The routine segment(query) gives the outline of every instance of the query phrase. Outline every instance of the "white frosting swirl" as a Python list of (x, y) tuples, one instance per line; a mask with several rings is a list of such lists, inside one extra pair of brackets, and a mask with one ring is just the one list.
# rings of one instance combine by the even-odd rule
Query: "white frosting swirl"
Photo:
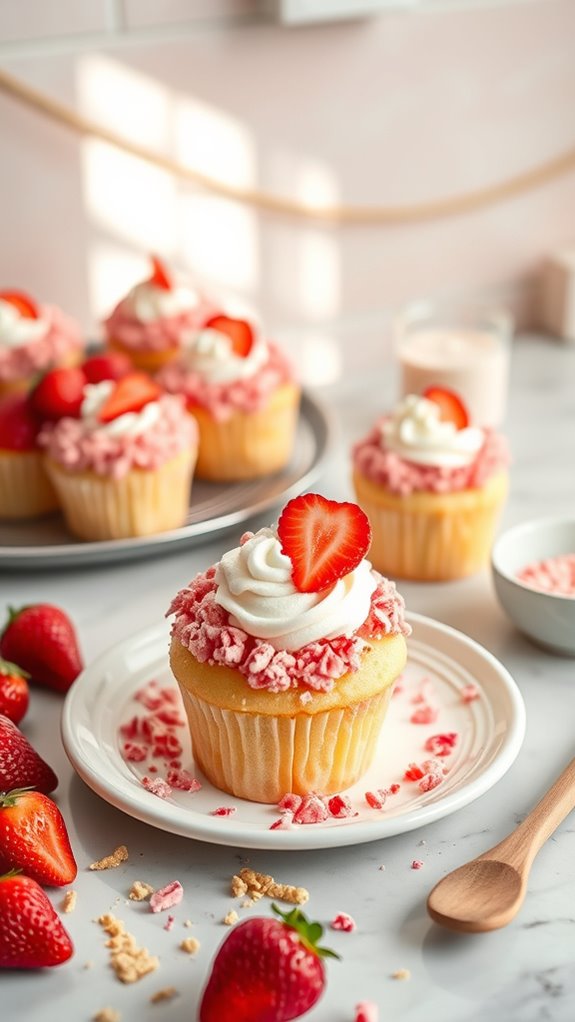
[(205, 328), (194, 334), (189, 335), (183, 339), (184, 358), (188, 368), (202, 376), (207, 382), (217, 384), (227, 383), (248, 378), (256, 373), (266, 361), (268, 356), (267, 346), (258, 330), (252, 326), (255, 335), (252, 347), (247, 356), (241, 356), (234, 353), (231, 338), (226, 334), (213, 328)]
[(302, 593), (296, 590), (291, 579), (291, 559), (281, 552), (281, 544), (274, 529), (263, 528), (244, 544), (224, 554), (216, 570), (216, 601), (229, 612), (233, 625), (258, 638), (266, 640), (276, 649), (293, 651), (318, 640), (350, 635), (361, 626), (369, 614), (371, 598), (377, 584), (368, 561), (362, 560), (356, 569), (337, 581), (329, 590), (318, 593)]
[(440, 420), (440, 408), (437, 403), (416, 395), (407, 395), (398, 406), (391, 418), (383, 422), (381, 429), (384, 446), (404, 459), (418, 464), (449, 468), (463, 467), (471, 464), (482, 446), (484, 439), (483, 430), (471, 426), (459, 430), (453, 422)]
[(36, 319), (22, 316), (16, 306), (10, 302), (0, 299), (0, 347), (12, 348), (31, 342), (39, 340), (45, 335), (48, 329), (48, 325), (46, 321), (40, 318)]
[(149, 281), (143, 281), (132, 288), (121, 304), (123, 309), (140, 322), (145, 323), (167, 317), (175, 316), (194, 308), (200, 301), (199, 296), (194, 290), (181, 286), (176, 286), (170, 289), (159, 287)]
[(96, 384), (86, 384), (84, 388), (84, 396), (81, 408), (81, 418), (110, 435), (118, 437), (134, 437), (145, 433), (154, 427), (160, 418), (161, 410), (158, 402), (154, 401), (148, 403), (138, 412), (127, 412), (107, 423), (98, 422), (98, 415), (101, 408), (114, 389), (115, 385), (113, 381), (106, 380)]

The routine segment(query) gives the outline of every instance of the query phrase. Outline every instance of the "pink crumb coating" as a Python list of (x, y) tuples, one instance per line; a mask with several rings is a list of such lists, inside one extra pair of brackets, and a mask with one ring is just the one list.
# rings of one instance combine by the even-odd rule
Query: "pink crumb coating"
[(252, 376), (225, 383), (210, 383), (197, 372), (191, 371), (183, 362), (175, 361), (164, 367), (158, 375), (157, 380), (164, 389), (170, 393), (183, 394), (187, 401), (189, 410), (193, 413), (194, 406), (199, 406), (207, 410), (216, 421), (224, 422), (236, 411), (254, 412), (264, 407), (273, 393), (281, 386), (292, 381), (294, 377), (290, 364), (278, 347), (271, 342), (267, 342), (268, 354), (267, 360)]
[(411, 864), (411, 869), (415, 870), (419, 870), (423, 868), (424, 864), (422, 860), (420, 860), (414, 859)]
[(142, 778), (142, 785), (150, 792), (160, 798), (164, 799), (168, 799), (172, 793), (172, 789), (167, 782), (160, 778), (152, 779), (146, 776)]
[(155, 913), (169, 909), (180, 903), (183, 897), (183, 887), (179, 881), (173, 881), (152, 893), (149, 902), (151, 911)]
[(354, 919), (348, 914), (340, 911), (332, 920), (330, 924), (332, 929), (347, 932), (353, 932), (356, 930), (357, 926)]
[(404, 602), (393, 583), (374, 572), (378, 584), (372, 596), (368, 617), (358, 632), (349, 637), (342, 636), (311, 643), (292, 653), (276, 649), (269, 643), (251, 636), (231, 624), (228, 612), (216, 602), (215, 565), (199, 575), (176, 595), (167, 613), (176, 615), (171, 632), (199, 662), (224, 665), (239, 670), (251, 688), (279, 692), (300, 686), (323, 692), (331, 692), (337, 680), (347, 673), (357, 671), (361, 664), (361, 655), (369, 646), (369, 639), (378, 639), (390, 634), (410, 634), (411, 629), (404, 619)]
[(575, 553), (568, 553), (528, 564), (517, 573), (518, 580), (533, 589), (560, 596), (575, 597)]
[(180, 348), (185, 334), (199, 330), (210, 316), (216, 314), (217, 308), (200, 296), (197, 304), (190, 308), (169, 316), (164, 316), (144, 322), (136, 318), (130, 311), (124, 299), (118, 303), (110, 315), (104, 322), (104, 329), (109, 340), (117, 342), (124, 347), (136, 351), (163, 351)]
[(9, 381), (47, 370), (76, 353), (81, 354), (84, 346), (79, 326), (56, 306), (44, 305), (39, 308), (39, 318), (47, 323), (46, 333), (41, 337), (13, 347), (0, 347), (0, 381)]
[(356, 1005), (355, 1012), (355, 1018), (354, 1022), (379, 1022), (379, 1011), (377, 1005), (372, 1001), (362, 1001)]
[(135, 436), (115, 436), (88, 420), (65, 417), (54, 424), (46, 424), (40, 433), (39, 442), (51, 458), (72, 473), (90, 470), (99, 475), (120, 479), (134, 468), (149, 470), (157, 469), (186, 449), (196, 447), (198, 434), (196, 422), (186, 413), (182, 399), (171, 395), (163, 395), (158, 400), (162, 414), (152, 429)]
[(373, 428), (368, 435), (355, 445), (352, 453), (354, 466), (360, 474), (377, 484), (384, 486), (390, 492), (404, 497), (414, 492), (448, 493), (469, 489), (482, 488), (492, 476), (508, 467), (509, 461), (508, 445), (504, 437), (489, 429), (484, 430), (484, 444), (470, 465), (454, 468), (416, 464), (383, 447), (381, 425), (385, 420), (384, 416)]

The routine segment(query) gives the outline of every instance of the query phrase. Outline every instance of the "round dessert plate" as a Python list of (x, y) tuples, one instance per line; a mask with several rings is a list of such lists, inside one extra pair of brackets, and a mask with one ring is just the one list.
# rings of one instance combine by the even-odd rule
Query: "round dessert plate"
[[(105, 653), (81, 674), (66, 696), (62, 721), (63, 742), (69, 758), (81, 778), (106, 801), (133, 817), (168, 832), (223, 845), (278, 850), (326, 848), (366, 842), (412, 830), (458, 810), (489, 790), (512, 765), (521, 747), (525, 729), (525, 711), (522, 697), (512, 677), (495, 657), (467, 636), (445, 625), (420, 615), (407, 615), (414, 631), (409, 643), (409, 659), (390, 704), (373, 765), (365, 776), (346, 793), (358, 815), (270, 831), (270, 827), (280, 816), (277, 807), (235, 798), (213, 787), (195, 767), (186, 725), (176, 728), (184, 752), (177, 759), (203, 786), (194, 794), (175, 789), (163, 799), (143, 787), (143, 777), (165, 779), (169, 768), (162, 760), (148, 757), (141, 763), (124, 761), (122, 752), (125, 741), (119, 726), (149, 713), (134, 696), (152, 680), (178, 691), (168, 665), (169, 628), (167, 623), (129, 638)], [(404, 781), (405, 769), (412, 763), (422, 764), (432, 756), (423, 746), (432, 735), (453, 732), (458, 736), (452, 754), (437, 760), (444, 778), (433, 790), (421, 791), (416, 781)], [(369, 791), (388, 788), (399, 783), (399, 791), (388, 795), (382, 810), (369, 807), (364, 794)], [(422, 705), (432, 705), (437, 711), (436, 719), (430, 724), (412, 723), (411, 718)], [(233, 809), (231, 816), (212, 815), (220, 807)], [(473, 685), (476, 697), (467, 701)]]
[(320, 475), (332, 444), (334, 430), (329, 413), (309, 392), (303, 392), (292, 459), (284, 470), (257, 480), (236, 483), (220, 484), (194, 480), (186, 524), (178, 529), (149, 536), (98, 542), (83, 542), (74, 538), (66, 529), (62, 516), (58, 513), (30, 521), (16, 522), (0, 521), (0, 568), (27, 569), (72, 567), (145, 557), (167, 552), (176, 547), (187, 547), (205, 542), (253, 517), (285, 502), (310, 487)]

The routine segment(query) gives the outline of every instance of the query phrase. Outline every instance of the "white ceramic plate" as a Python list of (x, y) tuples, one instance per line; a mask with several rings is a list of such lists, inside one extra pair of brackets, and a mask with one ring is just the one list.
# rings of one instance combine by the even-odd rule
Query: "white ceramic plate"
[[(118, 727), (143, 709), (132, 697), (151, 679), (176, 687), (168, 666), (168, 624), (137, 634), (108, 651), (83, 672), (68, 693), (63, 710), (62, 729), (64, 745), (71, 762), (84, 781), (105, 800), (135, 818), (172, 833), (219, 844), (260, 849), (312, 849), (361, 843), (409, 831), (460, 809), (490, 789), (511, 766), (521, 747), (526, 726), (523, 698), (509, 673), (491, 653), (458, 631), (423, 616), (408, 615), (413, 628), (407, 666), (386, 718), (374, 763), (368, 773), (347, 793), (359, 814), (352, 818), (271, 831), (270, 826), (280, 815), (275, 807), (234, 798), (211, 786), (195, 768), (185, 726), (179, 732), (185, 746), (181, 764), (200, 780), (203, 788), (194, 795), (175, 790), (167, 801), (144, 789), (140, 780), (148, 771), (146, 764), (128, 763), (123, 760)], [(449, 769), (441, 784), (425, 794), (415, 784), (402, 779), (409, 762), (422, 762), (430, 757), (423, 744), (432, 734), (456, 731), (460, 737), (453, 753), (441, 761)], [(422, 684), (430, 690), (440, 713), (433, 724), (423, 725), (410, 722)], [(388, 787), (397, 781), (401, 790), (388, 798), (383, 810), (370, 809), (365, 800), (365, 791)], [(476, 685), (481, 695), (472, 702), (463, 702), (461, 692), (470, 682)], [(209, 813), (219, 806), (235, 806), (233, 816), (215, 817)], [(160, 762), (156, 776), (166, 776)]]
[(194, 480), (187, 520), (180, 528), (150, 536), (95, 542), (79, 541), (66, 530), (63, 517), (58, 513), (29, 521), (0, 521), (0, 567), (15, 570), (70, 567), (146, 557), (204, 542), (275, 506), (279, 506), (310, 487), (320, 475), (333, 440), (334, 430), (329, 413), (310, 393), (303, 392), (293, 454), (288, 465), (281, 471), (259, 479), (225, 484)]

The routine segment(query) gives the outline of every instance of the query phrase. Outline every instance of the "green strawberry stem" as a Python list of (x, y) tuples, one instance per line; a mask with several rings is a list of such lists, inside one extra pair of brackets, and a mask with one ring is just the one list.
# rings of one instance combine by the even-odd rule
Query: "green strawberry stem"
[(6, 880), (11, 879), (21, 874), (22, 870), (17, 868), (13, 868), (4, 874), (0, 876), (0, 882)]
[(318, 942), (323, 934), (323, 928), (320, 923), (310, 921), (300, 909), (294, 908), (288, 912), (282, 912), (275, 903), (271, 906), (273, 912), (283, 920), (284, 924), (296, 931), (305, 947), (320, 958), (331, 957), (339, 960), (341, 956), (331, 949), (318, 946)]
[[(29, 678), (30, 674), (15, 664), (0, 657), (0, 673), (12, 677), (18, 677)], [(14, 619), (15, 618), (11, 618), (10, 621)]]
[(14, 807), (17, 803), (20, 796), (30, 791), (36, 790), (31, 786), (13, 789), (8, 792), (0, 792), (0, 809)]

